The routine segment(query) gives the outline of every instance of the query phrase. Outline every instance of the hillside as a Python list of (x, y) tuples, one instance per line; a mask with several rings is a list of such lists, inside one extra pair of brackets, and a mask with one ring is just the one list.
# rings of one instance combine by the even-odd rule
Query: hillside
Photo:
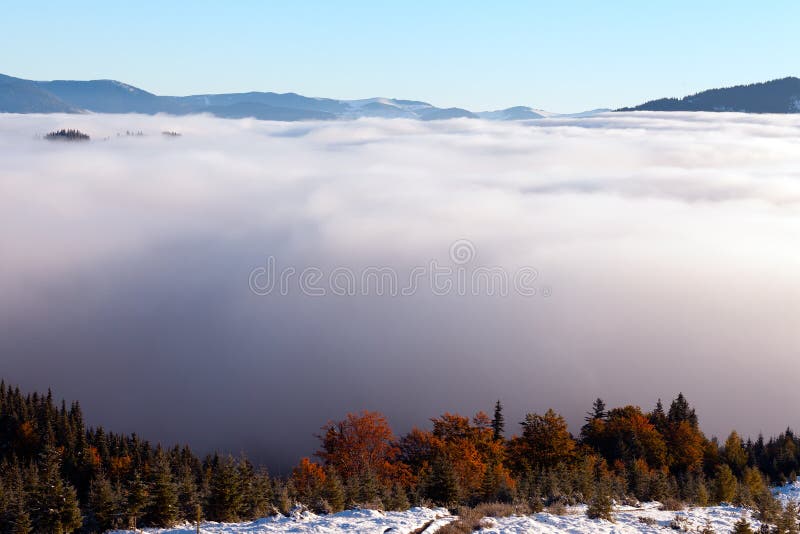
[(681, 98), (664, 98), (653, 100), (637, 106), (622, 108), (616, 111), (698, 111), (721, 112), (774, 113), (800, 113), (800, 79), (793, 77), (789, 77), (766, 82), (708, 90)]

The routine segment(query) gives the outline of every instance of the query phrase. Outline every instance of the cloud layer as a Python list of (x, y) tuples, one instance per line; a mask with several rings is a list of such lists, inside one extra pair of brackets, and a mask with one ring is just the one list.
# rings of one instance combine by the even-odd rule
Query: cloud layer
[[(91, 421), (156, 440), (187, 441), (198, 447), (241, 450), (280, 469), (315, 446), (312, 433), (328, 419), (362, 408), (385, 411), (400, 432), (445, 410), (467, 412), (489, 408), (498, 396), (508, 405), (510, 421), (551, 406), (565, 414), (577, 430), (582, 413), (599, 394), (610, 404), (640, 402), (645, 408), (682, 390), (697, 406), (707, 432), (776, 433), (788, 424), (797, 427), (800, 281), (800, 117), (728, 114), (638, 113), (522, 122), (369, 120), (294, 124), (192, 117), (7, 115), (0, 117), (0, 349), (3, 378), (31, 389), (52, 386), (56, 395), (80, 399)], [(272, 255), (279, 266), (362, 269), (369, 266), (391, 267), (403, 274), (432, 260), (447, 264), (450, 244), (459, 239), (471, 240), (477, 253), (469, 266), (536, 267), (540, 292), (535, 296), (436, 296), (424, 289), (409, 297), (254, 295), (247, 278)], [(46, 142), (36, 136), (61, 127), (79, 128), (93, 136), (89, 144)], [(161, 130), (178, 130), (180, 138), (162, 137)], [(125, 137), (125, 130), (145, 132), (143, 137)]]

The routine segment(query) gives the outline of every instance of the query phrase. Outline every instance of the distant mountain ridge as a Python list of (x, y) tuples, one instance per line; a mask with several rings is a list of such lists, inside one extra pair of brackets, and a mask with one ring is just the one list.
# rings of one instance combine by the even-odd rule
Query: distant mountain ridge
[[(161, 96), (115, 80), (72, 81), (68, 80), (36, 81), (17, 78), (0, 74), (0, 113), (80, 113), (85, 112), (108, 113), (140, 113), (147, 114), (164, 113), (178, 115), (206, 113), (225, 118), (251, 118), (281, 121), (352, 119), (367, 117), (404, 118), (423, 120), (439, 120), (455, 118), (483, 118), (493, 120), (527, 120), (561, 115), (521, 106), (496, 111), (474, 112), (460, 108), (439, 108), (426, 102), (389, 98), (376, 98), (357, 100), (343, 100), (308, 97), (294, 93), (255, 92), (182, 96)], [(609, 110), (595, 110), (589, 114)]]
[(788, 77), (765, 82), (707, 90), (681, 98), (664, 98), (653, 100), (637, 106), (622, 108), (616, 111), (700, 111), (723, 112), (772, 113), (800, 113), (800, 79), (793, 77)]

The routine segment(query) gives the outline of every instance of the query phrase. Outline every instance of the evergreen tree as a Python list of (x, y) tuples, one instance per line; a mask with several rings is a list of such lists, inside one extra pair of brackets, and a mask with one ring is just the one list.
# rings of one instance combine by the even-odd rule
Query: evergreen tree
[(185, 520), (196, 520), (197, 507), (200, 506), (202, 511), (202, 501), (195, 474), (189, 465), (183, 464), (179, 469), (176, 481), (176, 486), (178, 497), (179, 517)]
[(697, 427), (698, 423), (698, 419), (696, 415), (695, 410), (691, 408), (683, 393), (679, 393), (675, 400), (671, 404), (667, 416), (668, 421), (671, 423), (689, 422), (692, 427)]
[(601, 398), (597, 398), (592, 405), (592, 409), (586, 414), (585, 421), (589, 422), (589, 421), (601, 419), (605, 419), (607, 415), (605, 402)]
[(60, 473), (60, 455), (54, 448), (48, 447), (43, 451), (41, 461), (42, 469), (40, 473), (35, 495), (33, 524), (36, 531), (67, 534), (79, 528), (82, 522), (77, 495), (75, 488), (63, 480)]
[(139, 521), (143, 517), (145, 510), (149, 503), (149, 494), (147, 484), (141, 478), (137, 470), (127, 486), (126, 497), (126, 515), (128, 519), (129, 526), (136, 529)]
[(395, 483), (392, 488), (390, 493), (386, 501), (386, 509), (393, 511), (406, 511), (410, 506), (406, 490), (399, 484)]
[(240, 475), (235, 462), (231, 456), (217, 457), (213, 471), (210, 490), (208, 509), (210, 519), (223, 522), (238, 521), (242, 507), (242, 496)]
[(89, 520), (90, 525), (95, 529), (101, 532), (115, 528), (120, 526), (120, 519), (121, 515), (120, 504), (121, 499), (119, 494), (105, 476), (98, 476), (91, 483), (88, 501), (89, 508), (91, 512)]
[(345, 501), (345, 491), (341, 479), (333, 466), (327, 466), (325, 470), (325, 479), (323, 491), (324, 498), (328, 504), (332, 512), (336, 513), (344, 509)]
[(505, 425), (503, 413), (503, 408), (499, 399), (495, 405), (493, 418), (491, 422), (491, 426), (493, 431), (493, 439), (496, 441), (502, 440), (505, 428)]
[(650, 416), (650, 421), (653, 425), (662, 435), (666, 434), (668, 428), (667, 424), (668, 420), (664, 410), (662, 402), (660, 398), (657, 401), (656, 406)]
[(426, 483), (426, 496), (437, 504), (444, 506), (452, 506), (458, 503), (459, 499), (459, 489), (457, 479), (451, 464), (448, 459), (443, 456), (440, 456), (435, 459)]
[(173, 526), (178, 517), (178, 494), (170, 466), (169, 460), (163, 450), (159, 448), (156, 453), (151, 472), (150, 487), (150, 498), (148, 510), (148, 520), (151, 524), (168, 527)]
[(258, 469), (253, 473), (251, 482), (249, 484), (248, 501), (245, 503), (246, 513), (249, 518), (255, 518), (262, 517), (273, 514), (275, 510), (272, 503), (274, 498), (271, 479), (266, 469)]
[(755, 534), (751, 527), (749, 523), (745, 517), (741, 517), (733, 526), (732, 534)]
[(738, 486), (737, 481), (730, 468), (725, 463), (717, 468), (716, 485), (716, 498), (717, 502), (733, 502), (736, 495)]
[(796, 534), (800, 533), (800, 525), (798, 525), (798, 508), (794, 501), (789, 500), (775, 521), (775, 528), (773, 531), (774, 534)]
[(614, 522), (613, 511), (613, 507), (610, 488), (607, 483), (600, 482), (597, 487), (586, 511), (586, 515), (591, 519), (601, 519)]

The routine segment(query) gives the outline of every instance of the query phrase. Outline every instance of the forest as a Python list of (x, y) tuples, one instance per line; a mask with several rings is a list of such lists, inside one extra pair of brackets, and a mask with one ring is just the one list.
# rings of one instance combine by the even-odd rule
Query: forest
[(789, 429), (773, 438), (744, 439), (734, 431), (721, 443), (702, 434), (696, 412), (681, 393), (665, 408), (660, 399), (649, 412), (633, 405), (608, 409), (600, 398), (594, 402), (577, 437), (571, 434), (563, 417), (550, 409), (545, 414), (528, 413), (520, 423), (508, 426), (499, 400), (489, 414), (480, 412), (471, 417), (447, 413), (432, 418), (427, 428), (416, 428), (398, 437), (382, 414), (365, 410), (328, 423), (318, 432), (319, 448), (313, 457), (300, 458), (288, 477), (276, 477), (242, 457), (216, 453), (199, 457), (187, 446), (152, 444), (133, 434), (123, 435), (87, 426), (79, 402), (56, 402), (50, 393), (25, 393), (2, 382), (0, 386), (0, 533), (54, 532), (99, 532), (118, 527), (163, 526), (194, 520), (238, 521), (289, 512), (299, 504), (317, 513), (330, 513), (357, 506), (399, 511), (414, 505), (438, 505), (453, 509), (485, 503), (509, 503), (533, 512), (580, 502), (589, 503), (588, 513), (601, 518), (609, 517), (612, 502), (629, 503), (657, 500), (669, 509), (726, 502), (754, 508), (762, 521), (779, 525), (783, 512), (768, 486), (794, 480), (800, 468), (800, 439)]

